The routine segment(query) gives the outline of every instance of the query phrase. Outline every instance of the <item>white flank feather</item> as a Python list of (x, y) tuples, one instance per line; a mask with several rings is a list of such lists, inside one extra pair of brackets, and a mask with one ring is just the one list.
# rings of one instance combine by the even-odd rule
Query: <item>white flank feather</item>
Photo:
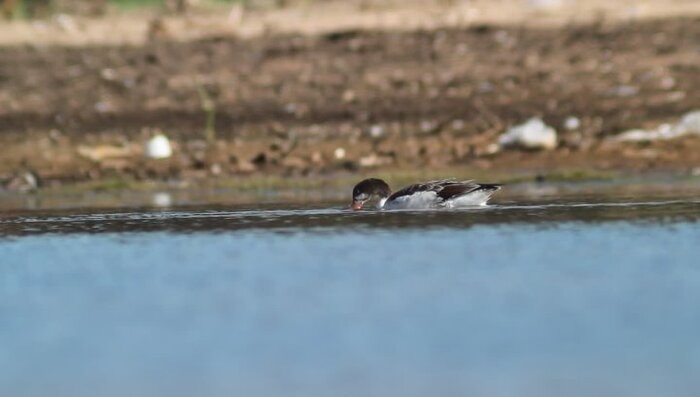
[(417, 192), (413, 194), (405, 196), (401, 196), (385, 203), (383, 207), (385, 209), (425, 209), (436, 208), (440, 206), (441, 200), (434, 191), (429, 191), (427, 192)]
[(490, 198), (495, 192), (497, 190), (478, 190), (456, 198), (448, 200), (442, 204), (447, 208), (461, 208), (479, 206), (485, 206)]

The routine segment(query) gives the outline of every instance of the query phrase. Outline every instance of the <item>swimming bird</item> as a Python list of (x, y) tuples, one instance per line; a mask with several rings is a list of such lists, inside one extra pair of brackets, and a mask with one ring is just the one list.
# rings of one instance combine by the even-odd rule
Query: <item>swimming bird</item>
[(375, 178), (369, 178), (360, 182), (353, 188), (351, 208), (355, 210), (362, 209), (365, 203), (374, 198), (379, 198), (377, 208), (382, 209), (427, 209), (484, 206), (492, 195), (502, 187), (498, 184), (483, 184), (472, 181), (457, 181), (453, 179), (438, 180), (419, 183), (407, 186), (392, 194), (390, 187), (385, 181)]

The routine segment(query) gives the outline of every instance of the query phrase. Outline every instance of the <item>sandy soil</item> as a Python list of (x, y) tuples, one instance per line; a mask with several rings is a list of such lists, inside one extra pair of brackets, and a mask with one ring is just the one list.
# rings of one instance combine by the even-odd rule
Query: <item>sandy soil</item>
[(195, 10), (185, 17), (168, 15), (157, 10), (115, 14), (105, 18), (85, 18), (61, 15), (45, 20), (4, 22), (1, 26), (0, 45), (61, 45), (66, 46), (144, 44), (153, 34), (166, 36), (172, 40), (186, 41), (216, 35), (236, 35), (240, 37), (255, 37), (260, 35), (297, 33), (314, 35), (338, 31), (363, 29), (368, 30), (411, 31), (419, 29), (458, 28), (484, 24), (536, 27), (559, 27), (574, 24), (587, 24), (603, 21), (618, 23), (670, 18), (700, 16), (700, 2), (693, 0), (442, 0), (435, 1), (414, 0), (308, 0), (293, 2), (293, 7), (269, 9), (244, 9), (240, 7), (222, 7)]
[[(247, 174), (307, 175), (324, 173), (457, 168), (477, 172), (558, 172), (562, 170), (666, 171), (696, 174), (700, 169), (700, 138), (643, 144), (609, 144), (605, 138), (630, 128), (652, 127), (700, 107), (700, 18), (694, 10), (698, 2), (668, 1), (662, 12), (650, 12), (660, 2), (581, 2), (585, 10), (577, 10), (565, 0), (559, 6), (515, 7), (523, 12), (497, 13), (495, 4), (515, 3), (504, 0), (481, 8), (479, 19), (450, 21), (451, 16), (426, 18), (433, 23), (385, 22), (404, 14), (356, 8), (343, 25), (320, 21), (313, 29), (296, 22), (246, 33), (242, 27), (235, 32), (211, 25), (211, 30), (179, 29), (192, 21), (158, 20), (149, 40), (143, 26), (126, 35), (84, 34), (85, 41), (64, 39), (59, 34), (35, 37), (30, 45), (22, 45), (22, 33), (4, 41), (0, 53), (0, 180), (6, 188), (21, 188), (27, 170), (49, 184), (119, 177), (167, 180), (200, 180)], [(541, 152), (504, 151), (494, 154), (494, 144), (503, 130), (536, 115), (559, 130), (560, 142), (556, 150)], [(176, 151), (171, 159), (156, 161), (143, 157), (143, 143), (158, 130), (172, 138)], [(119, 26), (123, 17), (112, 17), (64, 29), (90, 30), (89, 26)], [(562, 127), (567, 117), (579, 118), (580, 127), (570, 131)], [(333, 7), (310, 8), (305, 18), (317, 17)], [(453, 2), (444, 9), (456, 9), (481, 2)], [(207, 133), (207, 115), (215, 117), (215, 134)], [(266, 18), (295, 10), (267, 11)], [(9, 32), (21, 25), (12, 24), (0, 29)], [(383, 23), (361, 22), (372, 18)]]

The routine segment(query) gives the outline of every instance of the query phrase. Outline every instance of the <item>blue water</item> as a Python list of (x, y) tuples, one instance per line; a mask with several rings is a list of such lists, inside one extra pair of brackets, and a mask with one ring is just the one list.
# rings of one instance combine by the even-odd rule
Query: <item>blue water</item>
[(5, 396), (616, 396), (695, 396), (700, 388), (700, 310), (700, 204), (693, 202), (517, 205), (462, 212), (352, 213), (342, 209), (188, 209), (156, 212), (36, 213), (5, 216), (0, 225), (0, 389)]

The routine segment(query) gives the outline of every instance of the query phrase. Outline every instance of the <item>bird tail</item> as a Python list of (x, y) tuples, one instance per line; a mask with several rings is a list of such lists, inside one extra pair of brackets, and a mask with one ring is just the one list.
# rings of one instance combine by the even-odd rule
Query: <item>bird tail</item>
[(477, 191), (481, 190), (491, 192), (495, 192), (501, 189), (503, 185), (501, 184), (486, 184), (480, 183), (477, 189), (475, 190)]

